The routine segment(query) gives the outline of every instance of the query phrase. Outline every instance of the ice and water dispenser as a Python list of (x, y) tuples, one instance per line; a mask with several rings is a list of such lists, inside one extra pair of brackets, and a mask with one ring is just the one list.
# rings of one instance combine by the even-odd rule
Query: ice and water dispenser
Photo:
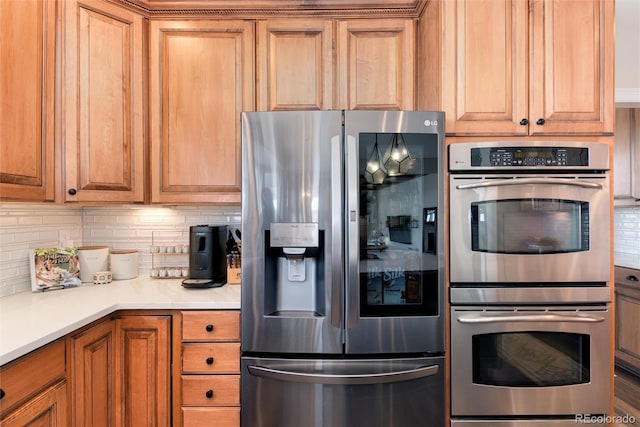
[(319, 228), (317, 223), (270, 223), (270, 230), (265, 230), (265, 311), (265, 315), (278, 316), (323, 316), (325, 311), (324, 302), (324, 260), (323, 249), (324, 233)]

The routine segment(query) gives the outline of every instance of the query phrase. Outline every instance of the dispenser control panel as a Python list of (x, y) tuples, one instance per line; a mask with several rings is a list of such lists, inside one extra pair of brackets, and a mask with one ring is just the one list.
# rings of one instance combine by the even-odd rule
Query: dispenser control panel
[(297, 247), (314, 248), (319, 246), (319, 228), (317, 223), (271, 223), (270, 230), (270, 243), (272, 247), (292, 248)]

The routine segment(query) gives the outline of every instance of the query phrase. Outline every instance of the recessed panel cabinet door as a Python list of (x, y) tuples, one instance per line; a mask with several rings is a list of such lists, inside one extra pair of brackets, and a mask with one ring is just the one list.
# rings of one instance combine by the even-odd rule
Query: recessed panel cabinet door
[(414, 110), (415, 53), (415, 30), (414, 21), (398, 19), (364, 19), (339, 21), (337, 31), (337, 47), (338, 109)]
[(65, 0), (64, 4), (65, 10), (65, 58), (63, 95), (64, 99), (64, 197), (67, 202), (95, 201), (102, 202), (144, 202), (144, 168), (143, 51), (143, 18), (139, 15), (104, 1), (88, 0)]
[(530, 115), (530, 134), (613, 134), (615, 109), (614, 92), (614, 0), (531, 0), (532, 27), (531, 36)]
[(298, 110), (325, 110), (333, 108), (333, 26), (331, 20), (300, 20), (287, 19), (258, 21), (257, 34), (258, 75), (257, 73), (257, 111)]
[(254, 110), (254, 34), (253, 23), (245, 21), (152, 21), (151, 25), (150, 48), (151, 201), (155, 203), (205, 203), (240, 204), (240, 143), (241, 137), (240, 112)]
[(0, 0), (0, 199), (10, 200), (53, 201), (55, 192), (54, 177), (54, 149), (55, 127), (54, 120), (56, 11), (57, 1), (19, 0)]

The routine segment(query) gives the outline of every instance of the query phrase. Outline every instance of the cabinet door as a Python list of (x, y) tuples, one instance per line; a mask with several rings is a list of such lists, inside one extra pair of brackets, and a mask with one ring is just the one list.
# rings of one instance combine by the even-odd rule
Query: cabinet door
[(637, 326), (640, 322), (640, 299), (634, 298), (633, 295), (638, 296), (640, 292), (636, 291), (629, 291), (631, 292), (616, 293), (616, 335), (615, 339), (616, 345), (615, 354), (617, 359), (627, 365), (640, 372), (640, 334), (638, 333)]
[(116, 374), (115, 402), (117, 412), (115, 426), (145, 426), (168, 427), (171, 423), (170, 367), (171, 361), (171, 316), (160, 316), (142, 315), (140, 316), (123, 316), (116, 319), (116, 340), (115, 351), (117, 363)]
[(54, 174), (55, 110), (54, 106), (55, 82), (56, 0), (1, 0), (0, 5), (0, 26), (2, 34), (0, 40), (0, 199), (11, 200), (52, 201), (55, 195)]
[(333, 39), (332, 20), (290, 20), (260, 20), (257, 25), (257, 51), (258, 59), (256, 79), (258, 83), (257, 92), (257, 110), (262, 111), (293, 110), (325, 110), (333, 108), (333, 54), (332, 43)]
[(67, 427), (67, 393), (66, 382), (61, 381), (30, 400), (1, 420), (0, 424), (4, 427), (22, 427), (27, 426), (50, 427)]
[(200, 203), (240, 204), (240, 143), (241, 139), (240, 112), (254, 110), (254, 32), (252, 23), (244, 21), (152, 21), (150, 51), (151, 201), (157, 203)]
[(501, 135), (527, 135), (528, 131), (526, 124), (528, 120), (527, 51), (528, 7), (526, 0), (483, 0), (479, 1), (445, 1), (442, 6), (444, 39), (443, 56), (444, 70), (442, 96), (443, 108), (446, 113), (446, 132), (459, 135), (470, 134)]
[(64, 99), (64, 193), (65, 201), (140, 202), (144, 201), (144, 141), (143, 78), (143, 17), (121, 7), (97, 0), (69, 0), (64, 2), (65, 14), (65, 36)]
[(338, 78), (337, 109), (371, 109), (394, 110), (414, 110), (415, 52), (415, 32), (414, 21), (398, 19), (364, 19), (339, 21), (337, 31), (337, 74)]
[(617, 108), (615, 117), (616, 123), (616, 128), (614, 140), (614, 202), (618, 205), (633, 205), (636, 199), (640, 199), (640, 109), (624, 108)]
[(531, 32), (530, 109), (530, 134), (612, 134), (614, 130), (614, 2), (610, 0), (531, 0), (532, 27)]
[(72, 392), (72, 420), (71, 425), (80, 427), (89, 426), (115, 426), (115, 412), (116, 408), (112, 400), (115, 385), (114, 332), (114, 321), (107, 320), (71, 338), (71, 370)]

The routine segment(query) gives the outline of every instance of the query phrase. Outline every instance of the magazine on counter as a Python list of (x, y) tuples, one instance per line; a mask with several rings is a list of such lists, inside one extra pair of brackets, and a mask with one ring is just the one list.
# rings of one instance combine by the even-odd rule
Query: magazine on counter
[(67, 247), (65, 248), (38, 248), (30, 250), (30, 267), (31, 273), (32, 291), (37, 292), (53, 289), (60, 289), (70, 287), (79, 286), (81, 283), (79, 276), (80, 269), (78, 255), (78, 251), (76, 247)]

